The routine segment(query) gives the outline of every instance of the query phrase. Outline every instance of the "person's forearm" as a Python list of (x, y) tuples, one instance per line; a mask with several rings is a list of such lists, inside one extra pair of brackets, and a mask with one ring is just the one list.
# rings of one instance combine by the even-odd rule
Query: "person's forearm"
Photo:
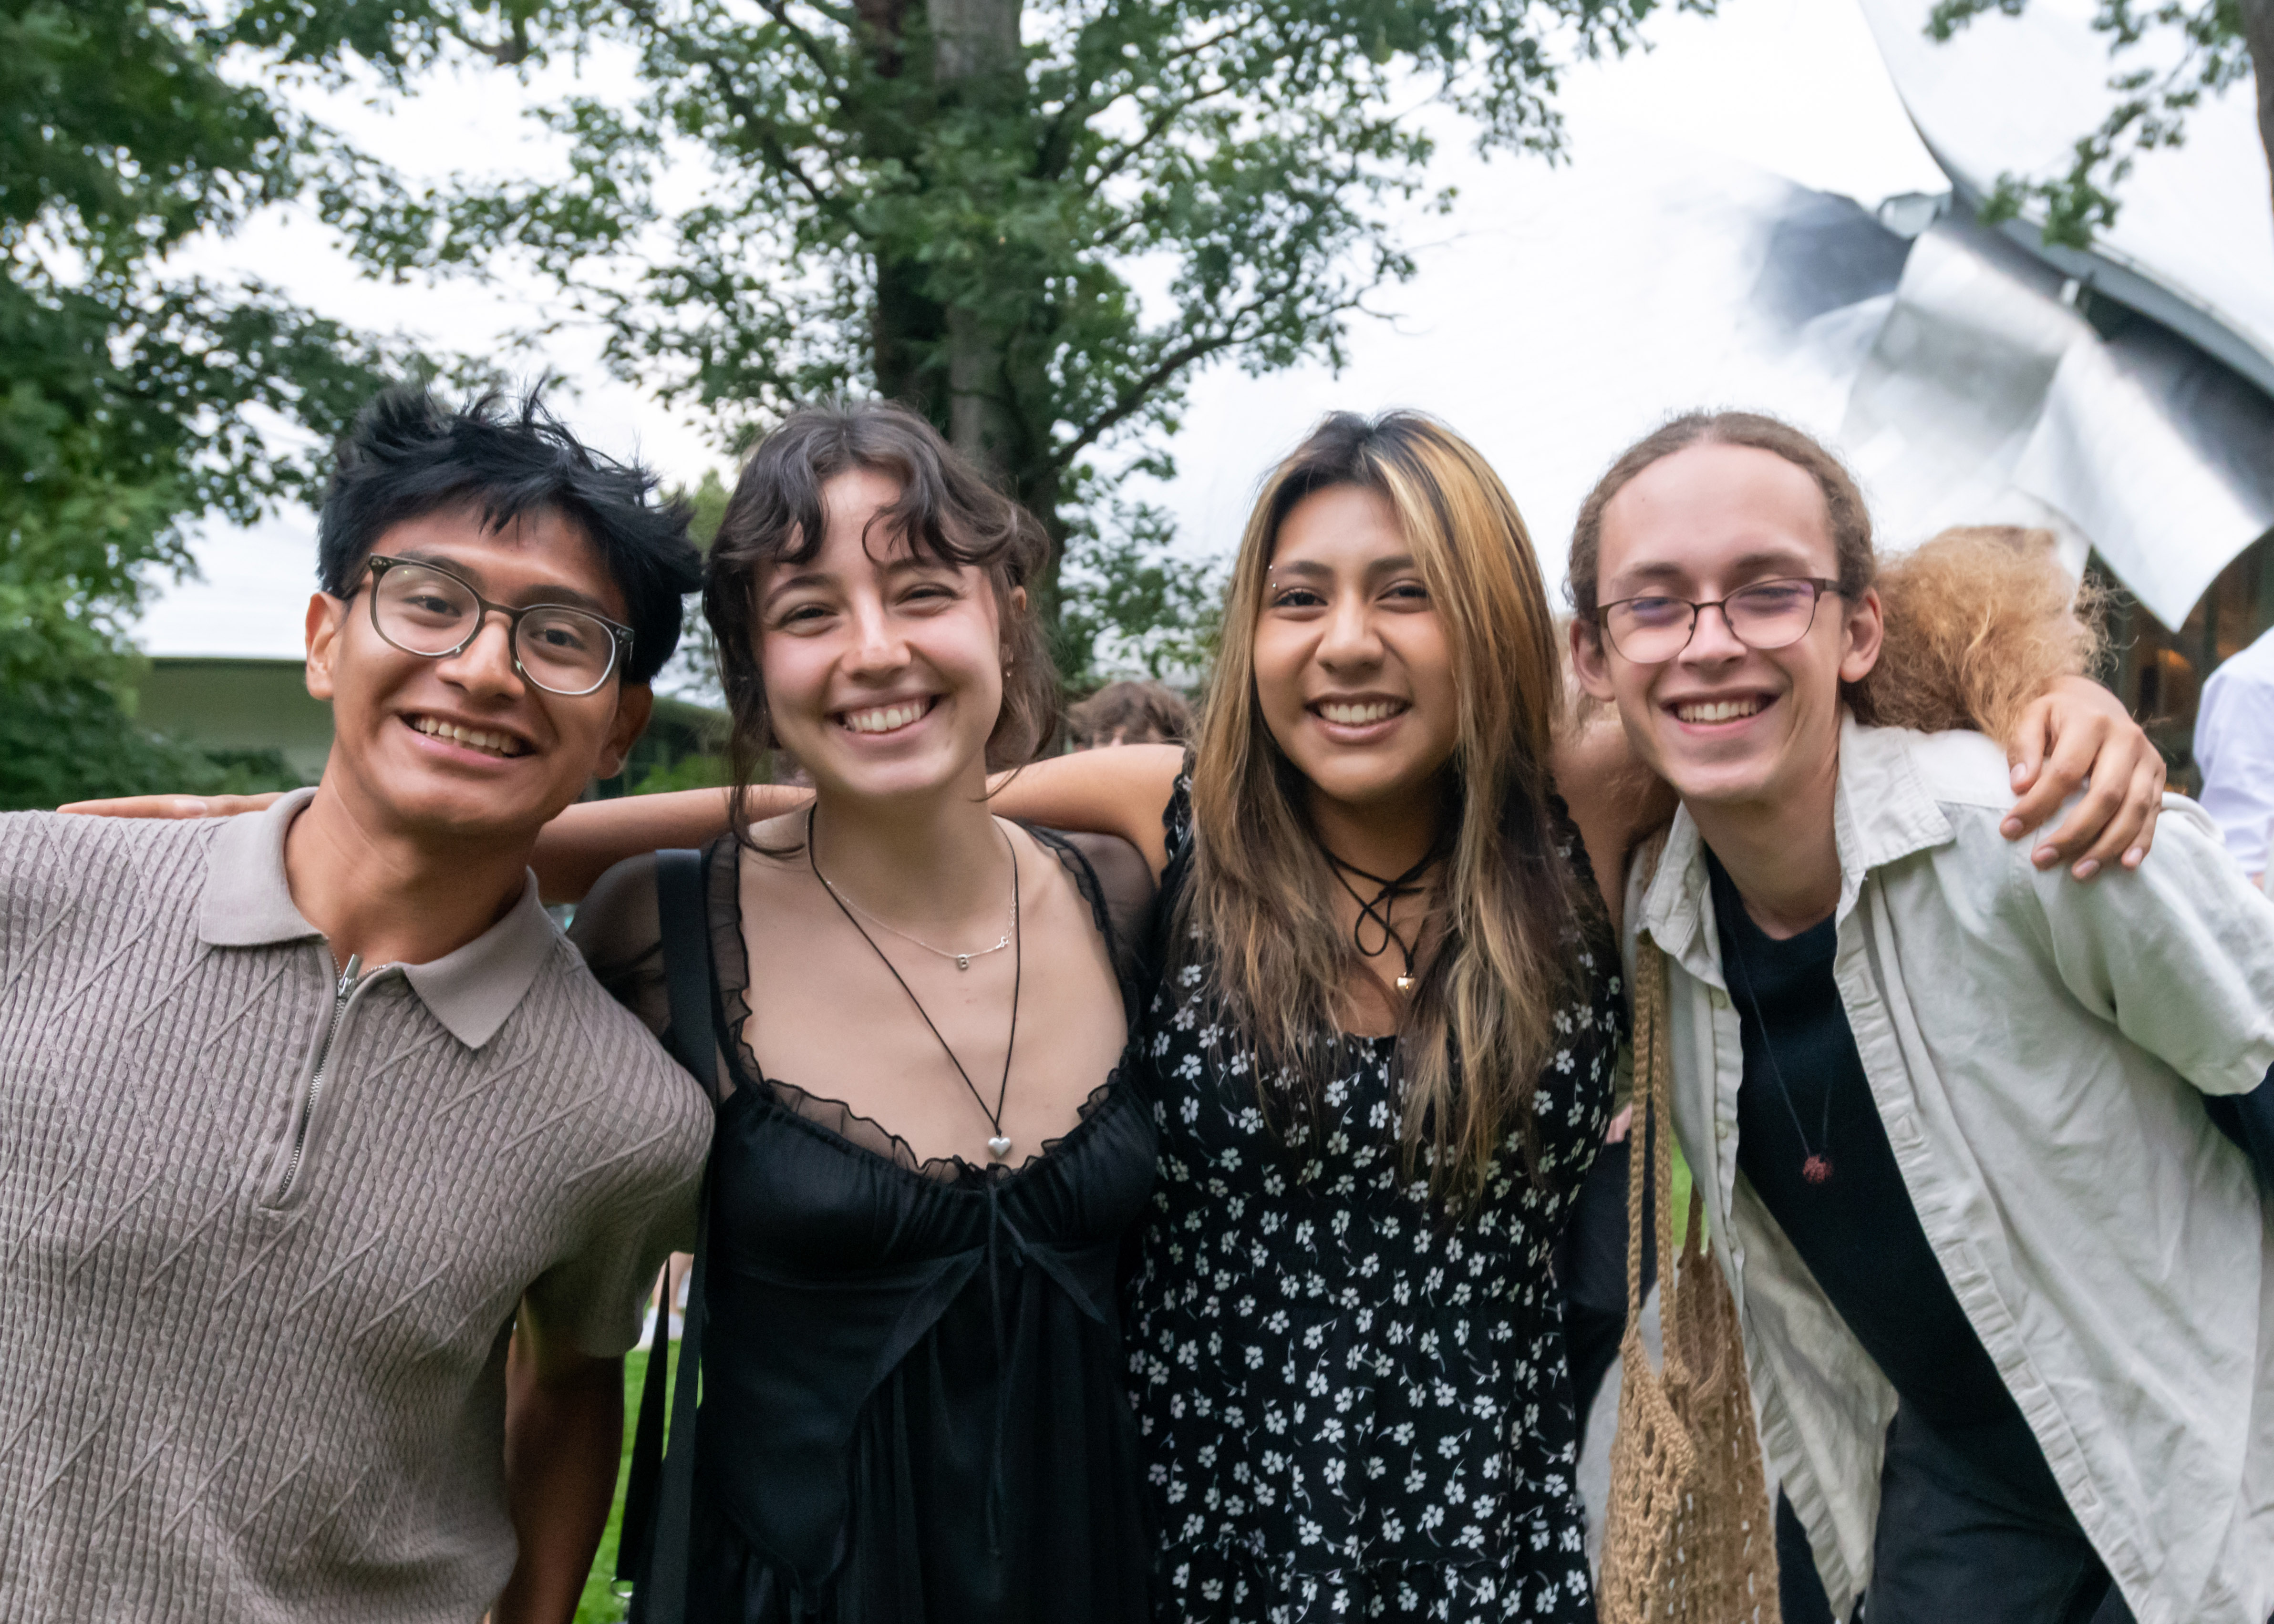
[[(580, 902), (603, 872), (618, 862), (657, 850), (703, 846), (729, 828), (727, 790), (688, 791), (580, 802), (568, 808), (543, 829), (531, 862), (547, 904)], [(809, 790), (763, 784), (750, 788), (750, 816), (755, 823), (794, 808), (811, 797)]]
[(1185, 758), (1181, 746), (1130, 745), (1092, 749), (1046, 758), (990, 778), (990, 804), (999, 816), (1062, 830), (1119, 836), (1139, 848), (1157, 878), (1166, 863), (1165, 838), (1161, 820)]
[(492, 1624), (570, 1624), (610, 1511), (622, 1445), (622, 1366), (621, 1359), (597, 1359), (571, 1355), (552, 1360), (554, 1370), (540, 1370), (524, 1334), (517, 1328), (508, 1359), (505, 1461), (508, 1507), (517, 1541), (516, 1566), (492, 1611)]
[(1628, 857), (1643, 838), (1670, 821), (1679, 802), (1674, 790), (1635, 756), (1624, 733), (1615, 718), (1565, 729), (1556, 739), (1553, 769), (1555, 785), (1577, 829), (1599, 889), (1615, 928), (1621, 921)]

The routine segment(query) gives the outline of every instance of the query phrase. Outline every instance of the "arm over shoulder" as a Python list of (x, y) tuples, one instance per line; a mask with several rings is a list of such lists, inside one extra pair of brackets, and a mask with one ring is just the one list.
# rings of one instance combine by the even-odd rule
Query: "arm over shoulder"
[(578, 907), (568, 934), (596, 980), (614, 998), (640, 1019), (651, 1033), (660, 1035), (670, 1024), (661, 943), (653, 852), (617, 863), (604, 873)]
[(1168, 861), (1160, 817), (1183, 768), (1184, 754), (1179, 746), (1131, 745), (1088, 750), (1037, 761), (990, 779), (990, 799), (998, 815), (1053, 829), (1118, 835), (1137, 848), (1156, 876)]

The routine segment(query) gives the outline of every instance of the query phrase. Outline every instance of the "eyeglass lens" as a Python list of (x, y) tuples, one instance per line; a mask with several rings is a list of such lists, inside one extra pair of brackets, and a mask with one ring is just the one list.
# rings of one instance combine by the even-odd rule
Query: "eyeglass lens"
[[(465, 584), (440, 572), (414, 565), (396, 565), (380, 575), (373, 588), (377, 628), (391, 643), (410, 653), (439, 658), (454, 652), (473, 636), (481, 612), (478, 598)], [(591, 692), (607, 678), (615, 657), (615, 638), (607, 626), (594, 616), (564, 606), (537, 606), (521, 614), (514, 634), (514, 653), (525, 676), (538, 687), (557, 694), (574, 695)]]
[[(1749, 648), (1767, 650), (1788, 646), (1805, 635), (1812, 623), (1818, 595), (1814, 583), (1804, 580), (1780, 580), (1757, 583), (1731, 595), (1721, 605), (1732, 634)], [(1675, 658), (1690, 643), (1699, 606), (1689, 601), (1673, 597), (1641, 597), (1609, 605), (1605, 617), (1614, 647), (1636, 664), (1655, 664)]]

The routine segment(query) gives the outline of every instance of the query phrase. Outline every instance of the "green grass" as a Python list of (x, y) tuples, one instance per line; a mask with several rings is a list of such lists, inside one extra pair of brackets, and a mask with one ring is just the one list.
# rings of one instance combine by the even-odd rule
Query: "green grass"
[(622, 1455), (611, 1514), (576, 1615), (576, 1624), (619, 1624), (626, 1618), (626, 1604), (613, 1592), (612, 1583), (620, 1540), (626, 1485), (629, 1472), (639, 1399), (649, 1357), (644, 1348), (630, 1352), (625, 1358), (625, 1432)]

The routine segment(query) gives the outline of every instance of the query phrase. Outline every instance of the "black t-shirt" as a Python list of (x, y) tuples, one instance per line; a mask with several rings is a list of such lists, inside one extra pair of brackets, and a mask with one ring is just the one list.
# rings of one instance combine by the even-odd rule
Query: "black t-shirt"
[[(1728, 876), (1707, 853), (1726, 978), (1741, 1024), (1744, 1069), (1738, 1096), (1739, 1167), (1796, 1249), (1831, 1303), (1895, 1389), (1901, 1403), (1938, 1432), (1965, 1431), (2019, 1420), (2017, 1409), (1951, 1289), (1913, 1207), (1869, 1086), (1834, 975), (1837, 927), (1831, 917), (1787, 941), (1771, 938), (1750, 919)], [(1830, 1175), (1817, 1183), (1803, 1169), (1812, 1154), (1830, 1162)]]

